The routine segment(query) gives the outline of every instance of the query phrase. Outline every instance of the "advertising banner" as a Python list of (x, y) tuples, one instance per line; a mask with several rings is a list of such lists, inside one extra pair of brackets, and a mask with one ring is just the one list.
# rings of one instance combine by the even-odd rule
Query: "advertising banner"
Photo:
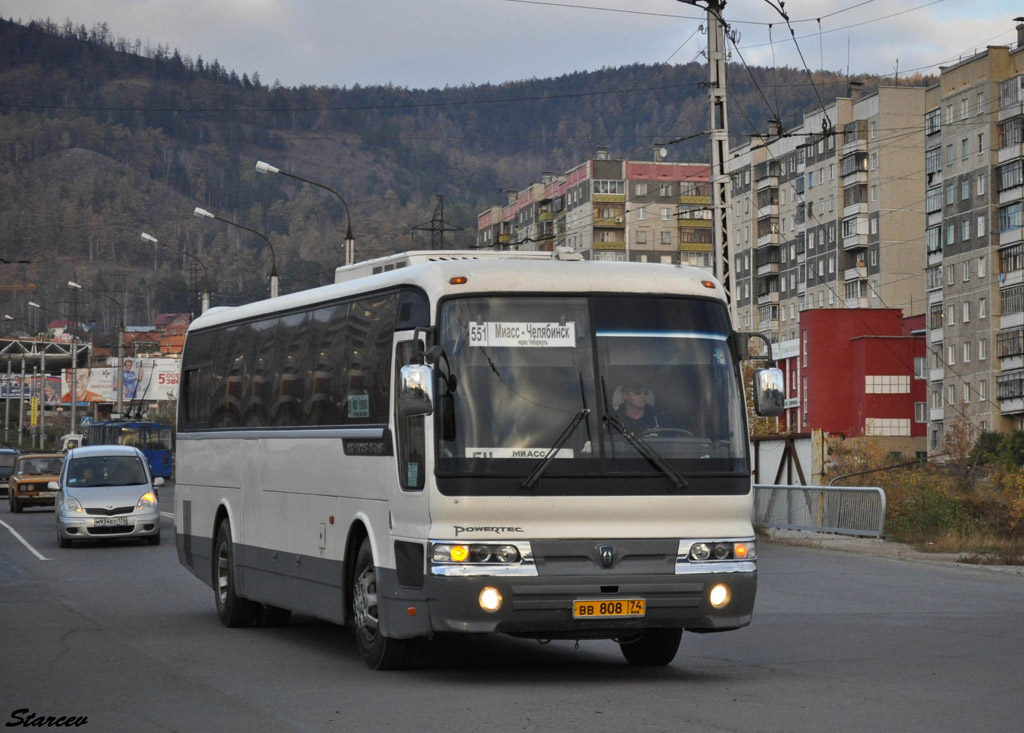
[[(122, 398), (123, 402), (177, 400), (180, 360), (163, 358), (124, 358), (124, 384)], [(77, 398), (79, 402), (99, 402), (114, 403), (117, 399), (117, 371), (116, 360), (114, 367), (78, 368), (76, 378)], [(72, 378), (71, 369), (66, 369), (62, 376), (61, 402), (68, 404), (71, 400), (71, 388)]]

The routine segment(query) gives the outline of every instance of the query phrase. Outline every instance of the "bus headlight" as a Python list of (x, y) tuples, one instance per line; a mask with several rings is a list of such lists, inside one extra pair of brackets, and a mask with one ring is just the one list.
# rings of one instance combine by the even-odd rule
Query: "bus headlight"
[(441, 541), (432, 543), (429, 556), (430, 573), (436, 575), (461, 575), (536, 574), (529, 542), (489, 542), (455, 543)]

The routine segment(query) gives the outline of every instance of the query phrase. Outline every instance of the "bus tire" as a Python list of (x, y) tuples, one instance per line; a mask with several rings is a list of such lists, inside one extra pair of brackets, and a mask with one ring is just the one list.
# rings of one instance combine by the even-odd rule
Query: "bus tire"
[(366, 664), (373, 670), (393, 670), (406, 668), (411, 660), (414, 640), (390, 638), (384, 635), (380, 626), (377, 588), (376, 569), (369, 540), (364, 538), (358, 550), (351, 577), (351, 622), (359, 651)]
[(214, 556), (214, 568), (213, 577), (217, 615), (224, 626), (233, 628), (251, 626), (260, 608), (259, 604), (236, 595), (235, 586), (235, 568), (233, 558), (233, 549), (229, 521), (225, 518), (219, 526), (216, 537)]
[(619, 641), (620, 649), (624, 657), (629, 664), (637, 666), (662, 666), (670, 664), (676, 655), (681, 641), (682, 629), (654, 629), (648, 630), (633, 638)]

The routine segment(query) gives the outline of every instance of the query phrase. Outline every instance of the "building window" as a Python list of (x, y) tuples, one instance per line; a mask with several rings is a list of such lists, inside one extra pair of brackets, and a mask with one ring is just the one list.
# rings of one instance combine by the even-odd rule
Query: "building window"
[(668, 197), (672, 196), (672, 184), (661, 184), (659, 191), (659, 195), (662, 197)]
[(949, 182), (946, 186), (946, 204), (950, 205), (954, 204), (955, 200), (955, 185), (953, 182)]
[(986, 258), (983, 256), (977, 258), (977, 269), (978, 277), (982, 278), (986, 276)]
[(955, 305), (951, 304), (947, 306), (947, 310), (946, 325), (956, 325), (956, 310)]
[(979, 299), (978, 318), (983, 319), (987, 317), (986, 302), (986, 298), (983, 297)]
[(672, 233), (668, 231), (661, 231), (661, 244), (666, 245), (672, 244)]
[[(925, 158), (925, 170), (926, 174), (938, 171), (941, 167), (941, 148), (937, 146), (927, 150)], [(813, 179), (812, 184), (810, 187), (813, 187)]]
[[(970, 220), (966, 218), (961, 221), (961, 241), (965, 242), (970, 239)], [(968, 269), (965, 262), (965, 276), (969, 270)]]
[(661, 221), (669, 221), (671, 218), (671, 209), (667, 208), (661, 208)]
[(1021, 228), (1022, 224), (1022, 203), (1018, 201), (999, 208), (999, 222), (1000, 232), (1004, 232)]
[(636, 195), (643, 196), (647, 194), (647, 182), (639, 182), (635, 184), (636, 186)]
[(635, 233), (635, 244), (647, 244), (647, 233), (644, 229)]
[(970, 301), (965, 301), (962, 305), (962, 322), (967, 324), (970, 320)]
[(646, 212), (647, 214), (646, 208), (642, 207), (636, 210), (636, 216), (637, 220), (647, 220)]
[(915, 402), (915, 423), (927, 423), (927, 406), (926, 402)]
[(987, 358), (987, 340), (982, 339), (977, 343), (979, 344), (978, 353), (978, 357), (979, 361), (985, 361)]
[(986, 188), (986, 174), (978, 174), (976, 181), (976, 187), (977, 195), (981, 196), (985, 194)]
[(967, 341), (963, 343), (963, 363), (969, 363), (971, 360), (971, 341)]
[(977, 217), (976, 224), (977, 231), (977, 235), (979, 238), (985, 236), (986, 228), (986, 217), (983, 215)]

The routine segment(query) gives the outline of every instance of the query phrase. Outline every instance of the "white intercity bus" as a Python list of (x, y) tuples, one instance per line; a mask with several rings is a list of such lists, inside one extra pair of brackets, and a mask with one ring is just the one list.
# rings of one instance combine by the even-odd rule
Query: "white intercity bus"
[[(739, 362), (748, 356), (748, 335), (732, 331), (723, 288), (704, 271), (688, 267), (585, 261), (571, 254), (416, 251), (339, 268), (335, 284), (237, 307), (212, 309), (191, 323), (183, 356), (179, 405), (175, 503), (177, 552), (182, 564), (213, 588), (217, 613), (226, 626), (285, 623), (292, 611), (352, 626), (362, 656), (373, 669), (407, 666), (416, 637), (497, 632), (539, 639), (615, 639), (628, 663), (667, 664), (675, 657), (683, 630), (702, 633), (738, 629), (751, 621), (756, 587), (750, 454)], [(779, 414), (783, 396), (780, 370), (769, 368), (755, 372), (754, 397), (760, 414)]]

